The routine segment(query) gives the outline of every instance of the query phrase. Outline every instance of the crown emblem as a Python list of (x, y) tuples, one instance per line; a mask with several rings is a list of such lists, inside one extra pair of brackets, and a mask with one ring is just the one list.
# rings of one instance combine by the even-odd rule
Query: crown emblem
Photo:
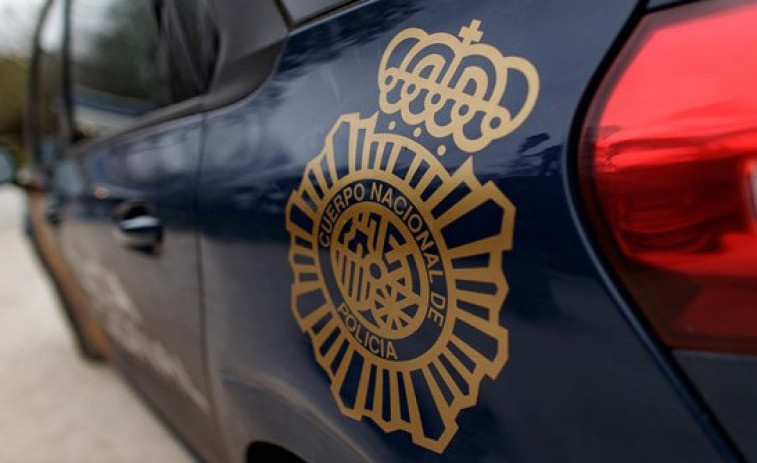
[[(535, 67), (525, 58), (514, 56), (505, 56), (492, 46), (481, 42), (484, 33), (479, 30), (480, 20), (473, 20), (470, 26), (462, 27), (457, 36), (442, 32), (429, 34), (418, 28), (406, 29), (393, 38), (383, 54), (379, 69), (380, 109), (387, 114), (399, 113), (408, 125), (423, 124), (430, 135), (439, 138), (451, 136), (459, 149), (467, 153), (475, 153), (487, 147), (493, 140), (507, 136), (523, 123), (535, 105), (539, 90), (539, 78)], [(511, 73), (520, 73), (526, 82), (525, 98), (518, 107), (506, 107), (503, 102)]]

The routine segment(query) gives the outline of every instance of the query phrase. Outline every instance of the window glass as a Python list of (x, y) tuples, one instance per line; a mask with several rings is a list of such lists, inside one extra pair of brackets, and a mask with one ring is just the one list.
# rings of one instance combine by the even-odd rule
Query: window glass
[(167, 49), (161, 41), (157, 2), (150, 0), (72, 0), (72, 10), (70, 48), (73, 111), (77, 132), (84, 137), (97, 137), (117, 131), (130, 123), (135, 118), (173, 102), (169, 79)]
[(62, 57), (64, 24), (63, 1), (55, 1), (47, 12), (40, 30), (37, 53), (38, 65), (35, 85), (36, 97), (35, 105), (37, 161), (44, 165), (59, 157), (65, 138), (65, 107), (62, 90), (63, 86), (62, 77), (63, 61)]
[(173, 95), (176, 100), (186, 99), (204, 93), (208, 88), (215, 66), (218, 49), (218, 37), (212, 12), (205, 0), (160, 0), (159, 11), (162, 33), (168, 49), (171, 86)]

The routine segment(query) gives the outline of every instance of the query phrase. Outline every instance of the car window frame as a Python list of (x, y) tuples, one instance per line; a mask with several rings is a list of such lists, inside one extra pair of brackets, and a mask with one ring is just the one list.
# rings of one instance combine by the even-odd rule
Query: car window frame
[(280, 0), (283, 9), (286, 13), (288, 20), (291, 25), (301, 25), (317, 19), (322, 16), (330, 14), (366, 0)]
[[(63, 157), (69, 159), (78, 158), (95, 149), (116, 143), (135, 134), (164, 124), (202, 114), (209, 111), (227, 106), (249, 95), (273, 72), (284, 43), (290, 31), (283, 13), (278, 5), (278, 0), (258, 0), (248, 3), (244, 0), (202, 0), (216, 14), (219, 48), (208, 89), (205, 93), (192, 98), (159, 108), (136, 118), (122, 129), (98, 138), (87, 138), (68, 144)], [(244, 40), (244, 34), (229, 34), (225, 27), (237, 21), (228, 17), (242, 19), (254, 18), (255, 23), (268, 33), (265, 37), (254, 36), (252, 40)], [(237, 68), (241, 66), (254, 73), (219, 83), (219, 76), (230, 68)], [(241, 7), (245, 6), (264, 13), (259, 15), (244, 15), (233, 12), (232, 6)], [(256, 31), (249, 21), (245, 21), (242, 28), (247, 31)], [(230, 53), (236, 59), (227, 59)], [(67, 57), (70, 50), (65, 50)], [(57, 0), (69, 2), (73, 0)]]

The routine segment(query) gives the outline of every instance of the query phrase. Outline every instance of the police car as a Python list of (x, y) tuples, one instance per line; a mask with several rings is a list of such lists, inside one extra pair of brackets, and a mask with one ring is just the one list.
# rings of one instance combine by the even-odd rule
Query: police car
[(757, 3), (743, 0), (652, 1), (396, 0), (50, 0), (37, 27), (30, 94), (30, 163), (20, 181), (28, 188), (31, 237), (57, 284), (83, 354), (112, 362), (202, 460), (212, 462), (283, 461), (715, 462), (757, 460), (757, 64)]

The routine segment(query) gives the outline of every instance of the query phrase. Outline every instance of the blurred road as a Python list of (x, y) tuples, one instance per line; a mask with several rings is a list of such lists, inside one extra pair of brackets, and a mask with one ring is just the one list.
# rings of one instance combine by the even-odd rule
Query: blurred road
[(181, 463), (194, 461), (109, 367), (88, 364), (78, 356), (53, 293), (52, 286), (42, 271), (22, 233), (23, 195), (18, 189), (0, 186), (0, 462), (5, 463)]

